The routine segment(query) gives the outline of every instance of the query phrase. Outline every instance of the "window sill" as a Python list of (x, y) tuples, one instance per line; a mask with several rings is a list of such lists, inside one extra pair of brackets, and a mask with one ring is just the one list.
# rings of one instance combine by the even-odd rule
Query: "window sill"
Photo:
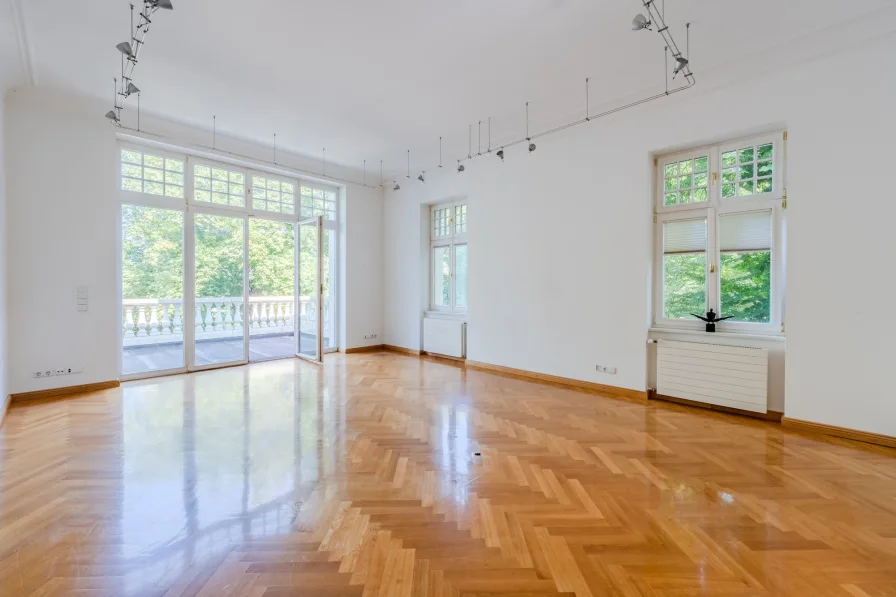
[(718, 331), (713, 333), (692, 329), (682, 329), (666, 327), (652, 327), (648, 330), (650, 338), (655, 334), (672, 334), (730, 339), (740, 339), (762, 341), (777, 343), (786, 341), (786, 336), (779, 334), (761, 334), (725, 331)]
[(466, 322), (467, 314), (466, 312), (450, 311), (428, 310), (423, 314), (427, 318), (462, 321)]

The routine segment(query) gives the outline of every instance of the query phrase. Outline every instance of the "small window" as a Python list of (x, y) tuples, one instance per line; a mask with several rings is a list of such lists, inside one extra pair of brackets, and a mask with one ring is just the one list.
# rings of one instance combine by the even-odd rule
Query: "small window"
[(769, 323), (771, 319), (772, 255), (772, 211), (763, 211), (728, 214), (719, 216), (720, 277), (721, 293), (720, 299), (720, 316), (732, 316), (734, 322)]
[(239, 207), (245, 207), (245, 174), (219, 167), (200, 164), (195, 164), (193, 169), (194, 183), (194, 201), (209, 203), (216, 205)]
[(467, 295), (468, 281), (468, 247), (466, 239), (467, 225), (467, 203), (455, 203), (453, 204), (434, 205), (430, 209), (430, 225), (431, 247), (430, 257), (431, 279), (431, 308), (436, 310), (463, 311), (467, 309), (468, 303)]
[(336, 220), (336, 212), (337, 190), (329, 187), (317, 186), (307, 186), (302, 183), (300, 196), (301, 203), (300, 212), (302, 217), (307, 217), (322, 216), (326, 220)]
[(723, 199), (769, 194), (774, 191), (774, 143), (769, 143), (750, 145), (722, 152), (720, 159), (722, 185), (721, 194)]
[(664, 205), (671, 206), (707, 202), (709, 190), (709, 155), (701, 155), (690, 158), (665, 164), (663, 170), (664, 186)]
[(452, 207), (444, 207), (440, 208), (432, 209), (432, 238), (443, 238), (452, 236), (452, 224), (451, 213), (453, 209)]
[(256, 210), (287, 214), (295, 214), (295, 196), (296, 186), (295, 182), (267, 176), (261, 176), (253, 174), (250, 190), (252, 198), (252, 208)]
[(692, 314), (704, 314), (706, 309), (706, 259), (707, 233), (706, 218), (699, 219), (666, 221), (663, 226), (663, 316), (668, 319), (693, 319)]
[(122, 190), (180, 199), (184, 199), (184, 160), (146, 153), (130, 149), (121, 149), (121, 186)]

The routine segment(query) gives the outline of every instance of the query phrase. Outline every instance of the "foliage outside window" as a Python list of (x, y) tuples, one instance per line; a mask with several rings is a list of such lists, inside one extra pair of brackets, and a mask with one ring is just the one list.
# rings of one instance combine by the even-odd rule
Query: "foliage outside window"
[(436, 310), (461, 311), (467, 309), (467, 281), (468, 247), (466, 242), (467, 222), (467, 205), (463, 203), (437, 205), (432, 207), (430, 213), (431, 254), (430, 260), (431, 282), (431, 307)]
[[(249, 222), (249, 276), (251, 296), (286, 296), (294, 294), (295, 248), (295, 222), (302, 217), (324, 215), (322, 246), (324, 300), (328, 300), (332, 291), (337, 228), (336, 217), (337, 189), (254, 172), (249, 175), (213, 163), (195, 162), (182, 156), (163, 155), (128, 147), (120, 150), (121, 185), (122, 193), (122, 299), (181, 299), (184, 294), (184, 237), (186, 224), (185, 171), (193, 172), (192, 197), (197, 203), (246, 208), (245, 196), (252, 195), (251, 209), (294, 216), (294, 220), (251, 218)], [(209, 217), (196, 213), (194, 217), (195, 291), (199, 297), (233, 297), (243, 295), (243, 219), (239, 217)], [(308, 296), (314, 292), (315, 282), (311, 265), (300, 268), (299, 295)], [(132, 193), (172, 199), (170, 210), (135, 204), (145, 201)], [(302, 197), (303, 214), (294, 214), (297, 197)], [(313, 253), (308, 246), (299, 252), (306, 258)], [(311, 236), (303, 236), (300, 243), (313, 243)]]
[(701, 314), (711, 308), (722, 317), (732, 316), (720, 329), (774, 333), (783, 322), (783, 253), (775, 241), (783, 229), (784, 200), (783, 169), (783, 135), (778, 134), (714, 146), (668, 156), (657, 160), (657, 262), (655, 322), (698, 328), (702, 326), (691, 314)]

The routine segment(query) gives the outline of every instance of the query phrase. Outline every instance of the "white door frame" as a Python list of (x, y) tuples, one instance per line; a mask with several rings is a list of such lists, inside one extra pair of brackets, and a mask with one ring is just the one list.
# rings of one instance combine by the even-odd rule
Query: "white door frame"
[(300, 296), (300, 278), (301, 270), (300, 266), (301, 234), (301, 226), (315, 225), (317, 233), (316, 238), (317, 242), (316, 253), (317, 284), (315, 290), (317, 315), (316, 358), (312, 358), (301, 353), (301, 323), (299, 313), (299, 309), (295, 309), (296, 343), (296, 356), (308, 361), (321, 364), (323, 359), (323, 310), (322, 299), (323, 295), (322, 248), (323, 216), (317, 216), (299, 221), (296, 230), (295, 256), (296, 270), (295, 282), (297, 303)]

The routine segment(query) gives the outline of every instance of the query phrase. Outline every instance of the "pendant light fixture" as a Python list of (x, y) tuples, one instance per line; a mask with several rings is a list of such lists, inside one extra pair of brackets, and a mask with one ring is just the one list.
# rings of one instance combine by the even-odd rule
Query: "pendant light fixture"
[(650, 28), (651, 24), (652, 24), (650, 20), (642, 14), (637, 14), (632, 21), (632, 30), (635, 31), (644, 30), (653, 31)]
[(504, 150), (503, 148), (502, 148), (498, 150), (496, 154), (501, 160), (503, 163), (505, 155)]
[(399, 191), (401, 188), (399, 184), (394, 180), (393, 181), (393, 191)]
[(141, 48), (144, 44), (147, 32), (152, 21), (151, 16), (160, 9), (173, 10), (172, 0), (142, 0), (142, 7), (139, 13), (139, 21), (135, 29), (134, 24), (134, 4), (130, 5), (130, 17), (129, 40), (117, 43), (116, 48), (121, 56), (121, 84), (116, 83), (116, 93), (113, 104), (114, 122), (120, 122), (120, 116), (123, 105), (123, 100), (134, 94), (139, 94), (140, 90), (133, 82), (133, 74), (137, 64), (137, 58)]
[(423, 171), (417, 178), (421, 183), (425, 183), (425, 177), (424, 179), (425, 171)]
[(464, 172), (465, 170), (465, 166), (460, 162), (462, 161), (458, 160), (457, 172), (460, 173)]

